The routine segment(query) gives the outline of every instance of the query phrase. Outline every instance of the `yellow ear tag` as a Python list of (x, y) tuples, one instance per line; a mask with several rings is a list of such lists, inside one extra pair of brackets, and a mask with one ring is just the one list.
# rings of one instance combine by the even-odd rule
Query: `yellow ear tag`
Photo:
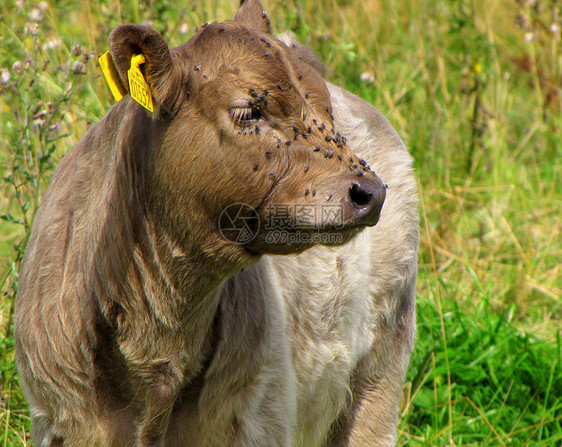
[(153, 107), (152, 96), (148, 85), (145, 80), (139, 67), (141, 64), (145, 63), (145, 59), (144, 55), (134, 55), (131, 60), (131, 67), (128, 71), (129, 86), (129, 90), (132, 98), (145, 108), (151, 112), (153, 112)]
[(120, 101), (127, 93), (127, 91), (123, 84), (119, 75), (116, 67), (109, 51), (108, 51), (99, 58), (100, 66), (108, 84), (113, 95), (116, 101)]

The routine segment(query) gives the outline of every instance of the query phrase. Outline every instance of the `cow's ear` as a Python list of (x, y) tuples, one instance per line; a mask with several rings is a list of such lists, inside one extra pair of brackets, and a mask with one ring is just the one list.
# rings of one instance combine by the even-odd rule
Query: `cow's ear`
[(139, 67), (156, 101), (155, 108), (164, 109), (159, 111), (173, 113), (174, 106), (177, 101), (181, 83), (179, 70), (174, 65), (170, 51), (167, 44), (161, 35), (150, 27), (139, 25), (122, 25), (113, 30), (109, 38), (109, 47), (111, 55), (124, 86), (129, 90), (128, 70), (130, 69), (133, 56), (140, 55), (144, 56), (144, 63)]
[(315, 70), (324, 78), (326, 75), (326, 70), (324, 64), (315, 52), (309, 48), (297, 42), (293, 34), (289, 32), (286, 32), (275, 37), (289, 47), (290, 53), (301, 61), (307, 64)]
[(241, 0), (239, 9), (234, 19), (234, 20), (243, 24), (248, 27), (256, 30), (262, 33), (269, 34), (271, 33), (270, 21), (259, 0)]

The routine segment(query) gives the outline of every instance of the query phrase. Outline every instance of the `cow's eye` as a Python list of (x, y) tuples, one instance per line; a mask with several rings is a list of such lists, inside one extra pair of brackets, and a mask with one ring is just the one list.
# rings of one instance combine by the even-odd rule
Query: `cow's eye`
[(249, 126), (259, 121), (263, 116), (261, 109), (256, 107), (232, 107), (230, 110), (230, 114), (231, 118), (237, 125), (242, 126)]

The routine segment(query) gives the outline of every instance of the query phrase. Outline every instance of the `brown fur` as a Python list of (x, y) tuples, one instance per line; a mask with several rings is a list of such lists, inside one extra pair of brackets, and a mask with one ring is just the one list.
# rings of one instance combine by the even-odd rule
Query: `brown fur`
[[(36, 219), (22, 268), (16, 316), (17, 364), (32, 413), (35, 446), (336, 446), (393, 445), (398, 404), (415, 330), (414, 295), (417, 236), (416, 196), (409, 155), (385, 119), (360, 99), (323, 82), (314, 59), (272, 37), (258, 0), (244, 1), (234, 22), (214, 23), (200, 29), (188, 43), (170, 50), (160, 35), (146, 27), (127, 25), (112, 32), (110, 51), (123, 80), (133, 54), (145, 54), (144, 74), (153, 94), (156, 112), (149, 114), (127, 95), (64, 157), (53, 178)], [(270, 204), (304, 204), (318, 206), (328, 202), (339, 204), (343, 210), (339, 222), (316, 220), (311, 228), (303, 230), (295, 213), (289, 215), (290, 230), (310, 235), (332, 232), (342, 236), (345, 246), (314, 246), (314, 240), (292, 244), (268, 241), (263, 229), (247, 244), (234, 244), (221, 236), (218, 225), (222, 210), (234, 203), (250, 204), (264, 223)], [(263, 111), (264, 118), (249, 125), (234, 122), (230, 111), (241, 104)], [(350, 148), (368, 160), (390, 189), (377, 227), (386, 187)], [(349, 191), (355, 183), (369, 203), (360, 207)]]

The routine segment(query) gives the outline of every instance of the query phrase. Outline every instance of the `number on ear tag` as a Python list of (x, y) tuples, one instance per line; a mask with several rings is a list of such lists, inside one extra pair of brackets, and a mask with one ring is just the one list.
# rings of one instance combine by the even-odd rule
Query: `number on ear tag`
[(152, 95), (149, 87), (145, 80), (139, 67), (141, 64), (145, 63), (145, 59), (144, 55), (134, 55), (131, 60), (131, 67), (128, 71), (129, 89), (132, 98), (152, 113), (154, 111), (153, 106)]

